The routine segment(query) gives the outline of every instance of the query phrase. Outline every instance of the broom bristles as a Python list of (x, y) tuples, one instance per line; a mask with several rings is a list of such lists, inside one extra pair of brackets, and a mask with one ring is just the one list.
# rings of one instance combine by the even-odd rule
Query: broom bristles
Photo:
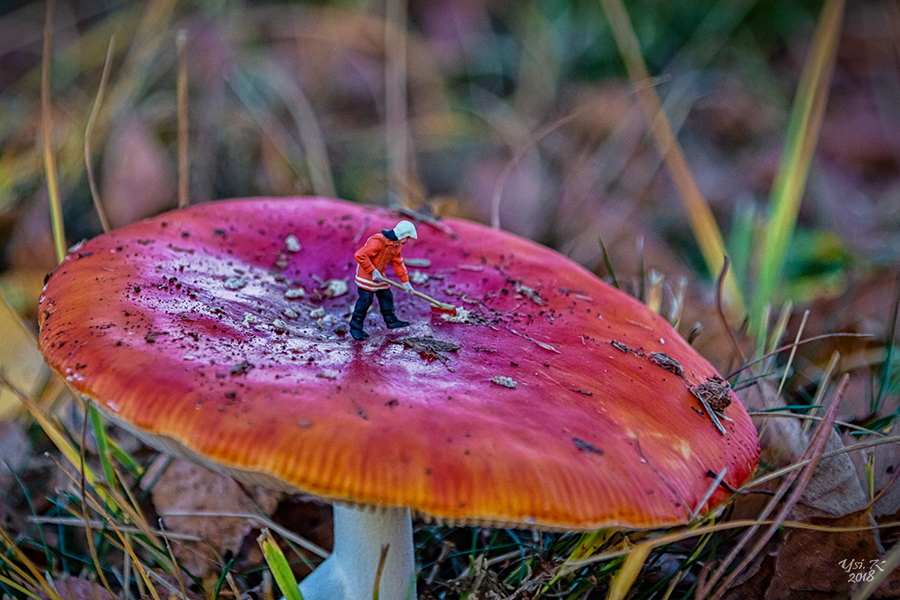
[(437, 313), (455, 315), (457, 314), (457, 310), (455, 306), (451, 305), (442, 305), (432, 304), (431, 307), (432, 312)]

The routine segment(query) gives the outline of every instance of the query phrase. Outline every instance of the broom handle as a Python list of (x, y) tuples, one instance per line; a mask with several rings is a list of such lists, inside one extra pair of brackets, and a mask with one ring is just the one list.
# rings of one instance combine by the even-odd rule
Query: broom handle
[[(437, 300), (427, 295), (416, 290), (412, 290), (412, 294), (424, 299), (433, 305), (439, 307), (449, 307), (450, 305)], [(383, 277), (383, 281), (397, 288), (405, 290), (405, 288), (400, 284), (386, 277)]]

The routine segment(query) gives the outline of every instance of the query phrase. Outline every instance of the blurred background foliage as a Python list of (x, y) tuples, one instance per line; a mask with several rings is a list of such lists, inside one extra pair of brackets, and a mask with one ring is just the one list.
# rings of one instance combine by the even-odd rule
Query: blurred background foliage
[[(396, 203), (431, 214), (490, 222), (493, 201), (500, 198), (499, 225), (552, 247), (609, 278), (599, 239), (626, 290), (641, 297), (651, 270), (663, 276), (661, 311), (678, 318), (683, 335), (694, 330), (698, 349), (724, 371), (733, 364), (733, 353), (713, 308), (715, 268), (707, 259), (649, 129), (601, 2), (549, 0), (522, 3), (505, 0), (299, 2), (56, 0), (50, 82), (52, 130), (68, 245), (102, 231), (87, 180), (85, 133), (111, 42), (110, 78), (90, 133), (88, 153), (102, 204), (114, 228), (174, 207), (178, 196), (178, 32), (185, 36), (188, 101), (189, 200), (194, 203), (229, 197), (323, 195), (376, 204)], [(882, 346), (886, 343), (900, 248), (900, 10), (894, 2), (849, 2), (836, 32), (834, 74), (824, 87), (825, 109), (810, 168), (780, 271), (761, 263), (773, 214), (771, 196), (784, 149), (797, 134), (789, 125), (824, 4), (811, 1), (696, 0), (675, 3), (634, 0), (625, 5), (651, 79), (638, 85), (656, 91), (694, 180), (721, 231), (737, 286), (764, 324), (754, 330), (760, 349), (785, 300), (793, 302), (795, 327), (802, 307), (812, 309), (808, 333), (843, 331), (873, 334)], [(16, 311), (32, 324), (41, 281), (56, 263), (42, 160), (41, 70), (45, 2), (0, 2), (0, 288)], [(687, 302), (676, 302), (686, 284)]]
[[(707, 289), (716, 274), (707, 266), (638, 104), (601, 2), (550, 0), (523, 3), (500, 0), (288, 2), (63, 0), (56, 2), (51, 77), (53, 131), (68, 244), (97, 234), (101, 228), (91, 202), (84, 157), (85, 129), (99, 85), (108, 45), (115, 35), (109, 83), (91, 133), (90, 159), (113, 227), (174, 207), (177, 200), (177, 33), (185, 32), (191, 203), (242, 196), (329, 195), (367, 203), (399, 203), (438, 214), (490, 221), (492, 198), (502, 197), (499, 220), (502, 227), (547, 244), (606, 276), (598, 239), (604, 240), (614, 267), (631, 274), (652, 267), (674, 282), (687, 275), (694, 291)], [(821, 2), (728, 0), (669, 3), (637, 0), (626, 5), (654, 86), (699, 188), (721, 229), (738, 284), (748, 298), (756, 288), (772, 190), (802, 70), (822, 8)], [(897, 262), (900, 89), (897, 68), (900, 11), (893, 2), (851, 2), (846, 8), (820, 136), (781, 277), (776, 287), (761, 286), (770, 305), (836, 298)], [(46, 189), (41, 162), (40, 82), (45, 2), (6, 2), (0, 10), (0, 282), (20, 311), (34, 305), (36, 283), (53, 265)]]
[[(634, 240), (636, 230), (665, 244), (676, 264), (702, 264), (626, 80), (622, 61), (599, 2), (548, 0), (530, 3), (494, 1), (409, 2), (406, 83), (409, 136), (408, 170), (400, 186), (392, 186), (387, 166), (385, 57), (400, 35), (384, 22), (384, 6), (377, 2), (117, 2), (57, 2), (52, 83), (54, 130), (69, 242), (94, 235), (100, 228), (90, 202), (82, 150), (85, 125), (95, 96), (110, 36), (116, 35), (110, 82), (93, 134), (92, 151), (101, 194), (115, 226), (174, 206), (176, 186), (176, 31), (187, 31), (192, 202), (248, 195), (333, 194), (359, 202), (431, 204), (437, 212), (487, 220), (494, 183), (510, 158), (540, 127), (574, 114), (524, 155), (503, 190), (502, 226), (563, 250), (588, 266), (600, 264), (597, 238)], [(798, 78), (821, 5), (817, 2), (635, 2), (627, 6), (648, 67), (696, 176), (724, 231), (735, 233), (748, 214), (763, 215)], [(896, 11), (892, 3), (850, 5), (820, 151), (801, 221), (801, 247), (791, 254), (791, 293), (802, 298), (835, 291), (856, 253), (885, 264), (895, 258), (888, 229), (896, 224), (896, 109)], [(3, 5), (0, 78), (0, 193), (4, 270), (49, 265), (42, 220), (44, 185), (35, 141), (40, 138), (40, 66), (44, 3)], [(829, 274), (818, 286), (803, 275)], [(752, 256), (733, 239), (734, 255)]]

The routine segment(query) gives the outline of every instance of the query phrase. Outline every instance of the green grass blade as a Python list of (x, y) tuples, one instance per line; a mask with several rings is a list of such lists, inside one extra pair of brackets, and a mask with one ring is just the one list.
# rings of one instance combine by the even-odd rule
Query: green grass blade
[(611, 529), (603, 529), (582, 534), (580, 539), (574, 548), (556, 573), (548, 583), (548, 586), (555, 584), (558, 580), (572, 572), (573, 569), (569, 566), (572, 562), (582, 560), (598, 551), (610, 538), (616, 532)]
[(787, 250), (796, 222), (802, 197), (804, 193), (813, 152), (818, 140), (834, 66), (844, 10), (844, 0), (828, 0), (819, 19), (809, 55), (806, 61), (790, 116), (784, 151), (770, 199), (770, 209), (757, 284), (751, 307), (751, 327), (757, 330), (762, 327), (761, 316), (765, 305), (772, 302), (782, 278)]
[(125, 469), (127, 471), (138, 477), (142, 476), (144, 472), (144, 468), (138, 463), (136, 459), (118, 445), (115, 440), (111, 439), (107, 437), (107, 439), (114, 457)]
[[(14, 469), (7, 459), (2, 460), (6, 466), (9, 473), (13, 476), (21, 491), (21, 492), (29, 507), (32, 517), (36, 518), (38, 515), (31, 497), (31, 495), (27, 488), (21, 480), (19, 476), (18, 470)], [(45, 556), (46, 564), (52, 564), (50, 550), (42, 527), (36, 527), (41, 540), (41, 548)]]
[(900, 278), (898, 278), (897, 287), (896, 291), (888, 336), (886, 342), (886, 350), (884, 360), (879, 374), (880, 380), (879, 390), (873, 406), (871, 408), (873, 413), (879, 410), (885, 398), (889, 393), (893, 377), (893, 367), (897, 330), (898, 313), (900, 313)]
[(756, 208), (751, 202), (743, 202), (738, 205), (734, 215), (728, 246), (731, 268), (738, 286), (746, 292), (748, 288), (748, 274), (750, 269), (751, 257), (753, 253), (753, 234), (756, 217)]
[(616, 289), (621, 289), (617, 280), (609, 255), (601, 238), (598, 238), (599, 243), (602, 252), (604, 264), (611, 278), (612, 284)]
[(92, 429), (96, 438), (98, 452), (103, 472), (107, 483), (110, 487), (114, 487), (116, 480), (112, 465), (110, 461), (110, 443), (99, 411), (91, 403), (86, 402), (88, 409), (88, 413)]
[(263, 552), (266, 561), (277, 584), (284, 595), (286, 600), (304, 600), (299, 590), (298, 584), (290, 568), (288, 561), (267, 528), (264, 528), (257, 540)]
[(807, 411), (821, 409), (825, 405), (819, 404), (814, 404), (812, 405), (792, 405), (754, 411), (758, 413), (771, 413), (793, 411)]

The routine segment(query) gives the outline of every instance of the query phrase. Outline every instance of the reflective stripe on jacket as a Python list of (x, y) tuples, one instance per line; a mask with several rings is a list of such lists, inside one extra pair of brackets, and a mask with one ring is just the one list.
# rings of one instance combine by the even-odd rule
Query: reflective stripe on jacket
[(408, 274), (401, 255), (402, 245), (400, 241), (389, 240), (382, 233), (377, 233), (368, 238), (365, 245), (354, 253), (354, 257), (358, 263), (355, 280), (358, 286), (369, 291), (376, 291), (389, 288), (388, 284), (384, 282), (375, 283), (372, 279), (372, 275), (375, 269), (386, 276), (385, 269), (388, 264), (392, 265), (398, 278), (405, 284), (408, 280)]

